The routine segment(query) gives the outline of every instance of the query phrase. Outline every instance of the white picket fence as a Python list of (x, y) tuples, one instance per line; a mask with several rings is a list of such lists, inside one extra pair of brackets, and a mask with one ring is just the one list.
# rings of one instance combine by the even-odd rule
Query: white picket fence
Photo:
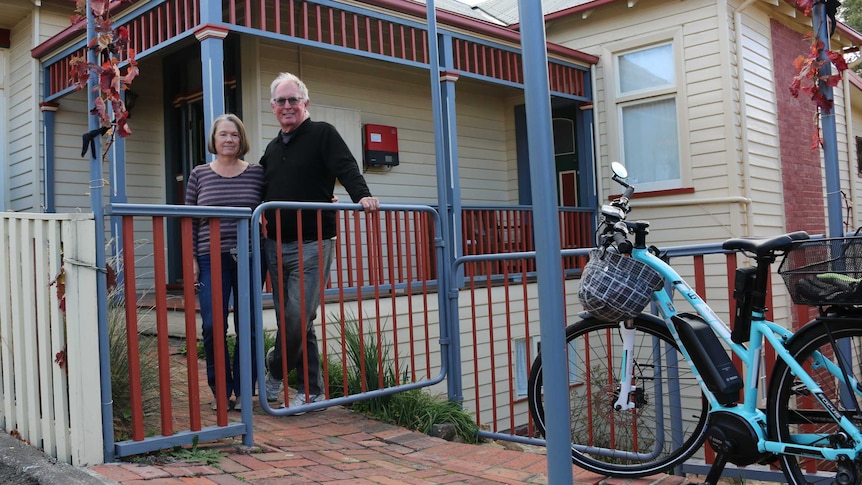
[(92, 214), (56, 214), (0, 213), (0, 424), (5, 430), (63, 462), (79, 466), (102, 463), (104, 458), (102, 434), (102, 415), (99, 373), (98, 326), (96, 307), (95, 226)]

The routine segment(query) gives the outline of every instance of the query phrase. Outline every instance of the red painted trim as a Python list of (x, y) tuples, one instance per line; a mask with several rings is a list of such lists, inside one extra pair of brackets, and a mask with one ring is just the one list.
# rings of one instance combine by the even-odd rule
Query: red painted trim
[[(595, 0), (565, 9), (554, 12), (544, 16), (545, 22), (547, 22), (607, 5), (620, 0)], [(857, 45), (862, 44), (862, 34), (840, 21), (835, 28), (843, 36), (848, 38), (852, 44)], [(801, 12), (804, 10), (798, 7), (796, 0), (784, 0), (784, 2), (792, 6), (797, 10)], [(509, 28), (517, 30), (520, 26), (519, 22), (508, 26)]]
[[(643, 198), (672, 195), (691, 194), (695, 192), (694, 187), (686, 187), (682, 188), (650, 191), (641, 192), (633, 194), (632, 198)], [(620, 196), (620, 194), (608, 196), (608, 200), (617, 200)]]
[[(81, 19), (41, 44), (31, 49), (31, 57), (36, 58), (40, 58), (44, 56), (49, 52), (57, 48), (70, 40), (81, 32), (86, 30), (86, 19)], [(112, 13), (122, 8), (128, 8), (130, 4), (134, 4), (141, 0), (132, 0), (128, 1), (120, 0), (111, 3), (109, 8)]]
[(225, 26), (208, 23), (198, 26), (194, 31), (195, 37), (200, 41), (209, 38), (217, 38), (222, 39), (226, 37), (231, 30)]
[[(482, 20), (468, 17), (456, 13), (437, 9), (437, 21), (448, 25), (463, 28), (473, 32), (490, 35), (499, 39), (514, 42), (520, 45), (521, 41), (520, 34), (512, 29), (498, 26)], [(362, 3), (372, 5), (422, 18), (427, 18), (425, 5), (406, 0), (362, 0)], [(590, 64), (597, 64), (600, 58), (592, 55), (552, 43), (547, 43), (548, 53), (554, 54)], [(614, 0), (597, 0), (605, 2)]]

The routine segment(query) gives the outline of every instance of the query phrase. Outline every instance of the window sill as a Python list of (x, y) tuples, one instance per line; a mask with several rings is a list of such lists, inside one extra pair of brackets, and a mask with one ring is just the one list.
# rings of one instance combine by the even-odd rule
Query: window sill
[[(692, 187), (684, 187), (680, 188), (659, 190), (640, 192), (636, 192), (632, 197), (633, 199), (666, 196), (676, 195), (693, 194), (696, 190)], [(622, 194), (617, 194), (609, 196), (608, 200), (617, 200)]]

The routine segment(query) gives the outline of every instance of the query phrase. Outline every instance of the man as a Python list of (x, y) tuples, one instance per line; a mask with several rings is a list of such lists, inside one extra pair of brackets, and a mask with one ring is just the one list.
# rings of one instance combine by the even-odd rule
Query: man
[[(283, 356), (288, 356), (287, 368), (298, 370), (298, 393), (290, 402), (291, 407), (325, 399), (321, 375), (319, 350), (313, 324), (320, 301), (320, 296), (330, 272), (337, 228), (335, 211), (323, 211), (321, 215), (322, 251), (318, 249), (318, 211), (302, 211), (301, 229), (297, 224), (296, 210), (280, 210), (281, 246), (277, 241), (276, 211), (270, 209), (266, 213), (267, 233), (264, 245), (278, 324), (275, 347), (267, 353), (266, 398), (271, 401), (276, 401), (283, 391)], [(365, 211), (376, 211), (379, 207), (378, 199), (372, 196), (355, 160), (344, 141), (335, 128), (328, 123), (311, 120), (307, 110), (310, 102), (307, 87), (297, 76), (282, 72), (271, 84), (271, 108), (281, 127), (280, 133), (268, 144), (260, 162), (264, 169), (263, 201), (287, 201), (328, 202), (332, 200), (336, 178), (346, 189), (353, 202), (360, 203)], [(279, 282), (278, 252), (282, 257), (282, 278)], [(303, 357), (303, 323), (308, 356)], [(281, 332), (285, 334), (287, 349), (283, 352)], [(302, 244), (302, 265), (299, 260), (299, 244)], [(300, 278), (303, 278), (303, 294), (300, 296)]]

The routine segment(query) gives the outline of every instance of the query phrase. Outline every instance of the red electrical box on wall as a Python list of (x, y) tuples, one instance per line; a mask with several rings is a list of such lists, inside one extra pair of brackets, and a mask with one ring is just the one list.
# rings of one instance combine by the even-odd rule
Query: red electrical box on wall
[(396, 127), (372, 124), (365, 124), (363, 127), (364, 136), (363, 137), (364, 161), (365, 165), (370, 167), (391, 166), (395, 166), (399, 165), (398, 141)]

